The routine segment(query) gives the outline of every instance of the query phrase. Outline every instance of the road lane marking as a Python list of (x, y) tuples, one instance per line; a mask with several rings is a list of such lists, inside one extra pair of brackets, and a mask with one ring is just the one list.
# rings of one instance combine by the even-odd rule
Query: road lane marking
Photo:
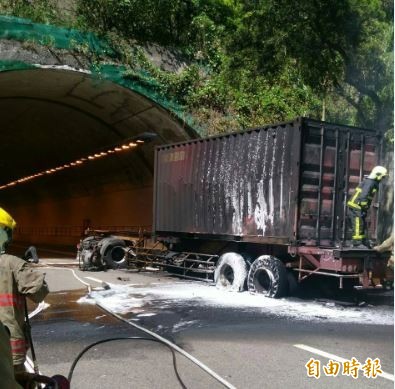
[(87, 279), (100, 283), (104, 282), (103, 281), (99, 279), (92, 277), (85, 277), (83, 278)]
[[(306, 345), (300, 344), (295, 344), (294, 347), (316, 354), (329, 359), (335, 360), (339, 362), (348, 362), (349, 360), (338, 356)], [(381, 377), (389, 380), (394, 381), (394, 375), (388, 373), (382, 372), (382, 373), (377, 375)], [(359, 368), (360, 371), (363, 368)]]
[(45, 265), (78, 265), (78, 262), (70, 262), (72, 261), (66, 262), (50, 262), (42, 261), (41, 263)]

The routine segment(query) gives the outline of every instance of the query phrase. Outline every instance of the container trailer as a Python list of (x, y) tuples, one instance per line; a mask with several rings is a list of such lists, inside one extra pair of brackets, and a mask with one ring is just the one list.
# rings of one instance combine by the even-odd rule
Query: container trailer
[[(372, 279), (384, 277), (387, 257), (371, 249), (356, 249), (351, 246), (351, 227), (347, 212), (347, 200), (359, 183), (380, 162), (381, 138), (377, 131), (303, 118), (291, 121), (203, 139), (198, 139), (157, 147), (155, 151), (153, 207), (153, 238), (162, 248), (148, 247), (140, 242), (124, 250), (128, 265), (134, 267), (157, 266), (184, 277), (214, 281), (218, 287), (235, 290), (246, 289), (273, 297), (279, 297), (289, 293), (295, 280), (291, 274), (296, 274), (298, 283), (314, 275), (336, 278), (341, 289), (345, 283), (367, 288), (372, 285)], [(369, 238), (374, 242), (377, 238), (377, 224), (379, 216), (379, 192), (376, 196), (367, 219)], [(107, 248), (119, 253), (106, 237)], [(119, 258), (120, 262), (125, 263), (125, 257)]]

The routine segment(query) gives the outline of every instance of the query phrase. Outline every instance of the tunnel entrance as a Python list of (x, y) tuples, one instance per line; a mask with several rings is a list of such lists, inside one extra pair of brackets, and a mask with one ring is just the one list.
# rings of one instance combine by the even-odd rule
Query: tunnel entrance
[(195, 133), (180, 120), (160, 106), (142, 95), (111, 82), (97, 78), (85, 71), (76, 71), (63, 66), (43, 66), (39, 68), (0, 72), (0, 112), (2, 123), (0, 187), (17, 180), (70, 162), (136, 137), (145, 132), (155, 133), (156, 137), (149, 143), (78, 166), (35, 178), (0, 190), (0, 205), (9, 211), (17, 221), (16, 239), (32, 243), (75, 244), (88, 219), (92, 227), (123, 227), (140, 226), (150, 228), (152, 221), (152, 190), (154, 149), (156, 145), (180, 141), (195, 137)]

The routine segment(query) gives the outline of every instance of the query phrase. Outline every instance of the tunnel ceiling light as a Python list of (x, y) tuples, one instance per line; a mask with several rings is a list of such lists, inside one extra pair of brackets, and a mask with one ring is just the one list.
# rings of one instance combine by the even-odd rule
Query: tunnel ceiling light
[(132, 150), (138, 146), (150, 141), (158, 135), (154, 133), (142, 133), (142, 134), (126, 140), (121, 144), (116, 145), (109, 148), (107, 147), (104, 151), (103, 149), (96, 152), (92, 155), (89, 155), (53, 168), (49, 168), (40, 172), (32, 174), (28, 176), (22, 177), (6, 184), (0, 186), (0, 191), (14, 186), (18, 184), (22, 184), (26, 182), (45, 175), (50, 175), (57, 172), (67, 169), (82, 165), (86, 162), (91, 162), (98, 159), (114, 154), (122, 152), (123, 153), (128, 150)]

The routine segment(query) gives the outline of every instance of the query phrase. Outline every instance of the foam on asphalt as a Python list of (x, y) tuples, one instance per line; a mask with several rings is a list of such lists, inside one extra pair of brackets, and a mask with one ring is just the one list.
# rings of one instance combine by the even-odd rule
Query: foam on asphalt
[[(110, 284), (110, 290), (94, 290), (89, 297), (80, 298), (79, 303), (93, 303), (98, 302), (111, 311), (120, 314), (125, 315), (131, 312), (138, 313), (138, 317), (159, 315), (163, 310), (169, 310), (173, 306), (181, 307), (210, 308), (225, 308), (239, 310), (244, 312), (249, 311), (302, 321), (352, 323), (383, 325), (393, 325), (394, 321), (393, 306), (366, 306), (362, 307), (354, 306), (342, 307), (333, 302), (309, 301), (296, 298), (285, 298), (279, 299), (267, 298), (261, 295), (255, 295), (248, 292), (237, 293), (220, 290), (213, 286), (200, 284), (202, 283), (187, 281), (189, 282), (176, 282), (169, 284), (154, 284), (142, 286), (137, 286)], [(185, 326), (180, 324), (174, 326), (175, 332)]]

